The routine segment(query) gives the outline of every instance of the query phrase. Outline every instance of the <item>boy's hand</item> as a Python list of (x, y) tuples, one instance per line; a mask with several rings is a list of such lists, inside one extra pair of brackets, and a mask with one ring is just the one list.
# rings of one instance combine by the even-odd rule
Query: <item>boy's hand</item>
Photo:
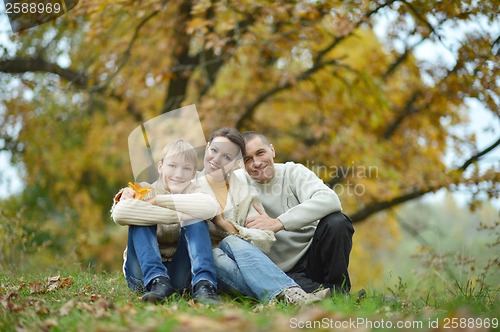
[(135, 196), (135, 191), (131, 188), (125, 188), (122, 192), (120, 199), (120, 201), (128, 199), (133, 199)]
[(145, 199), (142, 200), (145, 202), (149, 203), (153, 205), (156, 205), (156, 195), (154, 193), (151, 195), (147, 194), (152, 197)]

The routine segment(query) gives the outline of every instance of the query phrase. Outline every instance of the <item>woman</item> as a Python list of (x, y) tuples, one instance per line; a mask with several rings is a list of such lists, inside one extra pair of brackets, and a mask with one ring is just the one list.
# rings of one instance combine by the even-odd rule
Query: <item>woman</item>
[(197, 178), (197, 182), (204, 192), (212, 194), (217, 200), (220, 206), (221, 213), (211, 220), (217, 226), (218, 231), (211, 230), (213, 237), (221, 234), (221, 230), (227, 235), (221, 242), (219, 247), (213, 250), (219, 287), (226, 291), (237, 291), (245, 295), (254, 297), (263, 302), (267, 302), (275, 298), (284, 298), (287, 303), (302, 304), (313, 302), (320, 299), (316, 296), (306, 293), (262, 252), (256, 246), (264, 251), (268, 250), (275, 240), (273, 232), (247, 228), (243, 227), (247, 218), (259, 214), (254, 206), (263, 210), (261, 203), (257, 200), (255, 190), (249, 186), (233, 172), (241, 161), (245, 151), (245, 144), (243, 138), (239, 132), (231, 128), (222, 128), (212, 134), (205, 150), (204, 169)]

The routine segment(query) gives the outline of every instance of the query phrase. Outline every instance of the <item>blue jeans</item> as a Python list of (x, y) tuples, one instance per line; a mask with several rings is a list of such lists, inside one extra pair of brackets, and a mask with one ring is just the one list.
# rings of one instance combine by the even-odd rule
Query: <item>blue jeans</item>
[(128, 286), (133, 291), (142, 292), (146, 291), (146, 285), (155, 278), (161, 276), (170, 278), (172, 287), (179, 291), (195, 285), (202, 280), (210, 281), (217, 288), (216, 274), (207, 222), (202, 221), (181, 228), (177, 249), (171, 260), (162, 262), (156, 235), (157, 226), (129, 226), (127, 250), (127, 256), (123, 266)]
[(261, 251), (253, 245), (246, 241), (234, 235), (229, 235), (221, 241), (220, 248), (213, 249), (216, 270), (220, 289), (231, 292), (237, 292), (247, 296), (251, 296), (256, 298), (262, 302), (267, 302), (275, 297), (286, 289), (298, 285), (289, 277)]

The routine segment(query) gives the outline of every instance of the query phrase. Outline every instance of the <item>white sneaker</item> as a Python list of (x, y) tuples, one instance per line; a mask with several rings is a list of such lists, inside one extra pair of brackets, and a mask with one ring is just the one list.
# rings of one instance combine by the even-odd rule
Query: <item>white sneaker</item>
[(300, 287), (295, 286), (284, 290), (282, 294), (287, 304), (292, 304), (300, 306), (308, 305), (321, 300), (320, 298), (313, 294), (307, 293)]
[(328, 299), (330, 299), (332, 295), (331, 289), (330, 288), (326, 288), (312, 293), (321, 300)]

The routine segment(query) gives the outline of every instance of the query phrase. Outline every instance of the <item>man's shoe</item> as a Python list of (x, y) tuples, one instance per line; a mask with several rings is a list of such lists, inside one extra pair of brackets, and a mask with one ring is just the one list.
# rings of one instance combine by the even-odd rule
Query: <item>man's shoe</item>
[(312, 293), (321, 300), (328, 299), (329, 299), (332, 297), (332, 293), (330, 288), (326, 288), (321, 290), (319, 290)]
[(194, 302), (207, 305), (217, 305), (221, 303), (217, 300), (215, 287), (209, 282), (204, 280), (200, 280), (194, 287), (194, 291), (193, 298)]
[(321, 300), (320, 298), (315, 295), (310, 293), (306, 293), (302, 288), (295, 286), (284, 290), (282, 293), (282, 296), (285, 300), (287, 304), (292, 304), (300, 306), (308, 305)]
[(156, 304), (161, 302), (170, 296), (175, 293), (175, 289), (171, 286), (170, 279), (165, 277), (157, 277), (151, 281), (148, 285), (149, 292), (142, 297), (142, 301)]

